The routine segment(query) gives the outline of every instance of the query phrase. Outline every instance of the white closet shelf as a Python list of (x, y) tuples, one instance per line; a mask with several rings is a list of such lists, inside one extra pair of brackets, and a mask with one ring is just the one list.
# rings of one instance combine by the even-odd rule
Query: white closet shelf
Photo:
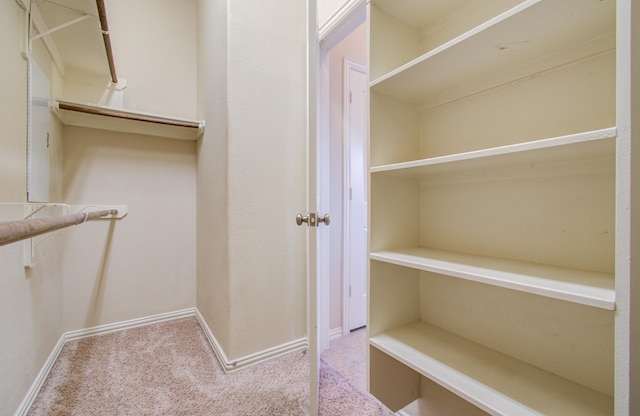
[(195, 140), (202, 135), (204, 128), (204, 121), (192, 120), (165, 116), (149, 113), (125, 110), (96, 105), (57, 100), (54, 107), (54, 111), (65, 125), (84, 127), (106, 130), (188, 140)]
[[(528, 0), (467, 32), (384, 75), (369, 84), (372, 89), (405, 101), (417, 103), (450, 90), (520, 68), (528, 63), (553, 55), (557, 55), (555, 66), (566, 64), (577, 58), (560, 52), (611, 33), (615, 19), (615, 3), (610, 1), (582, 0), (557, 1), (553, 0)], [(600, 50), (590, 50), (586, 53), (593, 55), (604, 51), (600, 45)]]
[(370, 173), (383, 173), (411, 177), (421, 177), (428, 174), (450, 173), (465, 170), (469, 171), (517, 165), (528, 165), (540, 163), (547, 163), (598, 159), (615, 157), (615, 140), (618, 130), (614, 127), (534, 141), (468, 152), (413, 161), (372, 167)]
[(615, 310), (615, 280), (613, 274), (575, 269), (504, 259), (494, 258), (418, 247), (412, 248), (373, 252), (369, 254), (371, 259), (392, 264), (463, 279), (537, 295), (609, 310)]
[(426, 377), (439, 384), (492, 415), (558, 415), (567, 416), (572, 415), (589, 416), (613, 414), (613, 398), (503, 354), (422, 322), (418, 322), (391, 330), (370, 338), (370, 344)]

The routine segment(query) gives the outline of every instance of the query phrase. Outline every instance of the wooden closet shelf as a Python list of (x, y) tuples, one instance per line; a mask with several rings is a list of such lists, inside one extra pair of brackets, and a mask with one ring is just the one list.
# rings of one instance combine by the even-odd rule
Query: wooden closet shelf
[(420, 322), (393, 329), (370, 338), (370, 345), (380, 350), (492, 415), (568, 415), (592, 416), (613, 414), (613, 398), (548, 372), (425, 323)]
[(615, 139), (617, 132), (615, 127), (579, 133), (552, 138), (462, 153), (418, 160), (372, 167), (370, 173), (383, 173), (411, 177), (420, 177), (427, 174), (448, 173), (465, 170), (476, 170), (516, 165), (528, 165), (542, 163), (610, 158), (615, 158)]
[(189, 140), (195, 140), (202, 135), (204, 127), (204, 121), (191, 120), (164, 116), (148, 113), (131, 111), (90, 104), (77, 103), (57, 100), (55, 108), (64, 124), (69, 125), (115, 131)]
[(477, 282), (561, 300), (609, 310), (615, 310), (614, 274), (582, 270), (532, 263), (423, 248), (411, 248), (374, 252), (370, 253), (370, 259)]
[[(560, 52), (576, 46), (588, 39), (596, 39), (611, 33), (608, 17), (615, 16), (615, 5), (610, 2), (575, 0), (558, 1), (538, 0), (528, 0), (380, 77), (369, 83), (372, 89), (409, 102), (419, 103), (430, 97), (463, 85), (467, 85), (522, 66), (537, 60), (554, 55), (559, 60), (554, 66), (564, 65), (563, 59), (575, 60), (571, 55)], [(589, 50), (591, 56), (613, 47), (599, 45), (597, 50)]]

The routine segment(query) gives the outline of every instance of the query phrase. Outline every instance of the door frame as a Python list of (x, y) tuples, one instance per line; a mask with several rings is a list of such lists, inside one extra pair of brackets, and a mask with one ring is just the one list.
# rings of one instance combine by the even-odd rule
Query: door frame
[[(350, 84), (350, 70), (354, 70), (367, 76), (367, 65), (345, 56), (343, 68), (343, 173), (343, 201), (342, 224), (343, 254), (347, 253), (351, 246), (350, 229), (350, 210), (349, 206), (351, 182), (349, 173), (350, 167), (351, 148), (349, 139), (350, 135), (350, 114), (351, 114), (349, 98)], [(348, 256), (343, 256), (342, 263), (342, 280), (343, 286), (342, 291), (343, 295), (342, 310), (342, 330), (343, 337), (350, 334), (349, 308), (351, 296), (348, 295), (351, 282), (349, 275), (349, 260)], [(367, 153), (367, 140), (365, 139), (363, 148)], [(367, 184), (365, 180), (364, 188), (366, 193)]]

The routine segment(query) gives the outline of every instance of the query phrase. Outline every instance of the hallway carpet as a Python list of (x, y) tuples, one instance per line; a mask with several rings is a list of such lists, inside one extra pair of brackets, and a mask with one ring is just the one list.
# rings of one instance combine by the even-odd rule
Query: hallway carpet
[[(302, 349), (231, 373), (224, 373), (196, 319), (189, 317), (72, 341), (66, 343), (29, 412), (29, 416), (48, 415), (146, 415), (300, 416), (308, 414), (308, 355)], [(321, 383), (320, 416), (363, 415), (383, 415), (380, 405), (360, 392), (335, 370), (322, 362), (320, 373)]]

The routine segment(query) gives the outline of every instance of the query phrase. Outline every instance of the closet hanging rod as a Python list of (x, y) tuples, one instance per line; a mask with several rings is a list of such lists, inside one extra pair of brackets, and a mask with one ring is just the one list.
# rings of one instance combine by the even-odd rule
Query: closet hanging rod
[(4, 222), (0, 222), (0, 246), (5, 245), (36, 236), (71, 226), (84, 223), (84, 222), (94, 220), (110, 215), (114, 216), (118, 214), (118, 209), (108, 209), (104, 210), (72, 214), (62, 216)]
[(57, 109), (96, 115), (130, 120), (147, 122), (166, 125), (198, 129), (203, 127), (202, 123), (197, 121), (184, 120), (167, 118), (148, 114), (137, 113), (86, 104), (81, 104), (58, 100), (57, 105)]
[(103, 38), (110, 72), (113, 84), (117, 84), (118, 80), (115, 68), (115, 66), (110, 38), (109, 29), (104, 1), (105, 0), (96, 0), (100, 23)]

